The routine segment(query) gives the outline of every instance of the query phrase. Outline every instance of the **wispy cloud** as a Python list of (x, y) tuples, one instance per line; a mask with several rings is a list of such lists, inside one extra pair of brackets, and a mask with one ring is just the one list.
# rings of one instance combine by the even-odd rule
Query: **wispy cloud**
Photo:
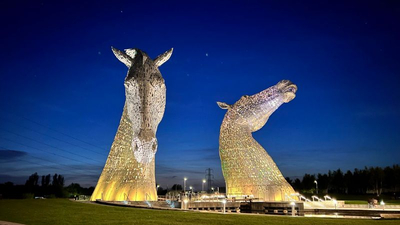
[(0, 161), (6, 161), (15, 159), (23, 157), (29, 154), (24, 151), (14, 150), (0, 150)]

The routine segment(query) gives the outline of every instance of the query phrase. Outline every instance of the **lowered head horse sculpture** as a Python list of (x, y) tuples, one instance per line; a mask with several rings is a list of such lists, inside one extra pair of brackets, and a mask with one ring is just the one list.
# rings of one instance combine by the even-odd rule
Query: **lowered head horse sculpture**
[(158, 68), (169, 59), (172, 54), (173, 48), (157, 57), (153, 60), (144, 52), (138, 49), (128, 49), (121, 51), (112, 47), (112, 51), (117, 58), (128, 67), (128, 72), (124, 82), (126, 99), (120, 124), (104, 168), (91, 198), (92, 201), (99, 199), (106, 201), (157, 201), (157, 195), (155, 177), (155, 156), (157, 149), (156, 131), (164, 113), (166, 101), (166, 88), (164, 80)]
[(219, 147), (222, 169), (226, 184), (227, 194), (230, 197), (244, 198), (248, 196), (266, 201), (280, 201), (289, 200), (295, 192), (282, 175), (280, 171), (272, 159), (260, 144), (252, 137), (252, 133), (262, 128), (266, 123), (272, 113), (284, 103), (289, 102), (295, 98), (295, 94), (297, 90), (297, 86), (288, 80), (282, 80), (277, 84), (261, 92), (251, 96), (245, 95), (232, 105), (220, 102), (217, 102), (222, 109), (227, 109), (220, 131)]

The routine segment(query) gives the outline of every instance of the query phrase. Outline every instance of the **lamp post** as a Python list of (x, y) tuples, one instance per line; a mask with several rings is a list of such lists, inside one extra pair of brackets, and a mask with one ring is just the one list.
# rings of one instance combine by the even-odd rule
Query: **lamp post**
[(382, 207), (384, 211), (385, 208), (385, 206), (384, 208), (385, 204), (383, 200), (381, 200), (380, 204)]
[(333, 199), (334, 207), (335, 205), (335, 211), (337, 208), (337, 200), (335, 199)]
[(184, 209), (187, 209), (187, 205), (188, 201), (186, 198), (184, 201)]
[(202, 193), (204, 190), (204, 186), (206, 182), (206, 180), (204, 178), (202, 181)]
[(184, 194), (186, 194), (186, 183), (187, 179), (188, 178), (184, 177), (184, 184), (183, 191), (184, 189)]
[(214, 187), (211, 187), (212, 193), (214, 193)]
[(292, 201), (290, 204), (292, 209), (292, 216), (295, 216), (295, 202)]
[(314, 182), (316, 185), (316, 194), (318, 194), (318, 184), (317, 180), (314, 180)]
[(226, 203), (227, 203), (226, 199), (224, 199), (222, 200), (223, 206), (223, 214), (225, 214), (226, 208)]

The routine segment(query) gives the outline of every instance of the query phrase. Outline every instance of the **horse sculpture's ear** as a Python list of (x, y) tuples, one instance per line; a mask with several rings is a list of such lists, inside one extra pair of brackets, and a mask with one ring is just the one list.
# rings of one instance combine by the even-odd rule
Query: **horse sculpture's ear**
[(155, 58), (154, 62), (158, 67), (165, 63), (171, 56), (173, 51), (173, 48), (172, 48), (168, 51), (167, 51), (164, 53), (156, 57), (156, 60)]
[[(117, 59), (123, 63), (129, 68), (131, 67), (132, 63), (132, 58), (128, 55), (121, 51), (113, 47), (111, 47), (113, 52)], [(129, 52), (129, 53), (133, 55), (133, 52)]]
[(228, 104), (223, 102), (217, 102), (218, 106), (222, 109), (227, 109), (231, 108), (231, 105)]

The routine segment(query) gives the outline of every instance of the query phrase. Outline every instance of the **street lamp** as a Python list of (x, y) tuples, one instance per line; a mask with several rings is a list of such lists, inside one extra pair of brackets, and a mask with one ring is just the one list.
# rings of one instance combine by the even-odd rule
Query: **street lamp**
[(316, 194), (318, 194), (318, 184), (317, 180), (314, 180), (314, 182), (316, 185)]
[(211, 187), (212, 193), (214, 192), (214, 187)]
[(186, 198), (184, 201), (184, 209), (187, 209), (187, 205), (188, 201)]
[(292, 201), (290, 204), (292, 208), (292, 216), (295, 216), (295, 202)]
[(189, 187), (191, 194), (193, 191), (193, 187), (191, 186)]
[(226, 199), (224, 199), (222, 200), (223, 206), (223, 214), (225, 214), (225, 213), (226, 209), (225, 211), (226, 207), (226, 203), (227, 203)]
[(335, 211), (337, 207), (337, 200), (335, 199), (333, 199), (334, 207), (335, 205)]
[(382, 207), (384, 211), (384, 208), (385, 204), (383, 200), (381, 200), (380, 204)]
[(204, 188), (206, 181), (204, 178), (202, 181), (202, 193), (204, 190)]
[(187, 179), (188, 178), (184, 177), (184, 193), (186, 193), (186, 183)]

